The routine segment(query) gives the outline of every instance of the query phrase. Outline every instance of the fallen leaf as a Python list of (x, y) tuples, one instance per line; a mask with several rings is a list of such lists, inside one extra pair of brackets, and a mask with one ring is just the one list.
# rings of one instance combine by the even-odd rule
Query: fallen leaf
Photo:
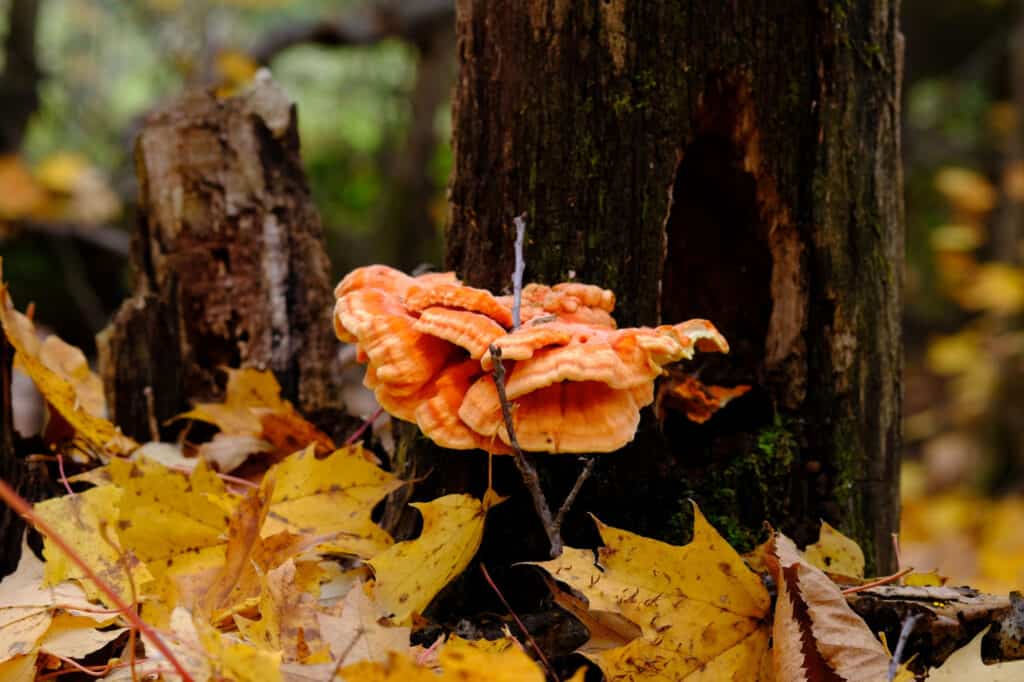
[(39, 649), (46, 653), (67, 658), (80, 659), (100, 649), (127, 632), (127, 628), (118, 628), (102, 630), (96, 629), (96, 622), (92, 619), (66, 614), (60, 614), (55, 617), (39, 644)]
[(372, 510), (380, 500), (404, 483), (365, 459), (359, 446), (342, 448), (321, 459), (317, 458), (311, 445), (303, 452), (292, 455), (270, 469), (267, 473), (275, 478), (275, 487), (268, 516), (262, 530), (263, 538), (286, 530), (299, 534), (331, 537), (319, 546), (319, 551), (350, 554), (365, 558), (375, 556), (393, 544), (392, 538), (371, 520)]
[[(73, 375), (69, 377), (61, 373), (67, 368), (60, 364), (61, 371), (56, 371), (47, 365), (40, 356), (41, 345), (35, 334), (34, 326), (28, 318), (14, 309), (6, 285), (0, 284), (0, 323), (8, 339), (16, 351), (15, 361), (28, 375), (47, 401), (74, 430), (76, 435), (107, 453), (125, 455), (138, 447), (138, 443), (124, 435), (109, 421), (89, 411), (96, 408), (95, 382), (90, 379), (81, 380), (81, 368), (72, 362)], [(68, 348), (63, 342), (52, 342), (49, 353), (52, 360), (62, 362), (74, 353), (56, 348)], [(87, 392), (80, 397), (76, 390), (76, 384)]]
[(1024, 678), (1024, 661), (1011, 661), (986, 665), (982, 658), (982, 641), (988, 630), (987, 626), (983, 631), (979, 632), (968, 644), (952, 653), (940, 667), (930, 670), (927, 678), (929, 682), (1017, 682)]
[(26, 607), (16, 607), (3, 610), (0, 614), (0, 663), (5, 662), (16, 656), (25, 656), (33, 654), (38, 650), (38, 643), (51, 625), (53, 617), (49, 612)]
[[(176, 419), (188, 418), (214, 424), (224, 435), (244, 437), (248, 440), (218, 446), (231, 450), (231, 457), (227, 457), (225, 452), (218, 452), (223, 464), (237, 466), (241, 447), (253, 447), (264, 441), (271, 446), (259, 451), (275, 452), (282, 457), (314, 443), (318, 454), (331, 453), (336, 447), (329, 437), (302, 417), (289, 402), (280, 397), (281, 388), (272, 372), (248, 368), (227, 370), (228, 379), (223, 403), (197, 403), (192, 410), (178, 415)], [(220, 469), (226, 472), (232, 469)]]
[[(543, 682), (545, 678), (544, 670), (520, 649), (514, 646), (495, 651), (493, 647), (476, 645), (456, 637), (443, 644), (439, 654), (440, 674), (436, 673), (430, 668), (416, 664), (408, 657), (392, 653), (386, 662), (361, 662), (342, 668), (341, 675), (346, 682)], [(585, 673), (582, 669), (566, 682), (583, 682)]]
[(30, 655), (25, 655), (15, 656), (1, 663), (0, 664), (0, 678), (6, 682), (33, 682), (36, 678), (36, 666), (37, 654), (33, 653)]
[(759, 577), (746, 567), (741, 557), (725, 542), (694, 505), (694, 529), (692, 542), (680, 548), (596, 522), (605, 545), (599, 549), (596, 564), (591, 550), (566, 548), (561, 557), (538, 565), (586, 596), (591, 610), (619, 613), (640, 627), (643, 635), (622, 647), (587, 655), (600, 666), (608, 679), (705, 680), (755, 681), (762, 678), (768, 647), (768, 619), (770, 598)]
[(390, 652), (409, 655), (410, 627), (388, 626), (380, 623), (380, 608), (367, 596), (362, 584), (356, 583), (349, 591), (336, 613), (317, 612), (322, 640), (327, 643), (335, 660), (344, 657), (344, 665), (352, 665), (361, 661), (386, 662)]
[(804, 558), (814, 566), (831, 575), (860, 580), (864, 578), (865, 562), (863, 552), (856, 542), (839, 532), (828, 523), (823, 521), (819, 533), (819, 540), (815, 543), (806, 547), (804, 551)]
[(395, 624), (408, 624), (414, 614), (421, 613), (440, 590), (465, 569), (476, 554), (482, 540), (485, 520), (489, 505), (466, 494), (453, 494), (425, 503), (413, 504), (423, 515), (423, 530), (418, 538), (397, 544), (368, 561), (376, 578), (369, 586), (370, 594)]
[[(776, 582), (779, 587), (779, 600), (786, 600), (776, 614), (776, 643), (781, 638), (790, 638), (799, 633), (803, 646), (790, 646), (791, 640), (781, 647), (777, 644), (773, 656), (777, 678), (786, 681), (816, 680), (830, 672), (844, 682), (876, 682), (887, 679), (890, 657), (881, 643), (876, 639), (862, 619), (853, 612), (835, 583), (803, 557), (791, 540), (780, 534), (775, 539)], [(794, 674), (798, 670), (806, 671), (806, 677), (781, 677), (785, 674)]]
[(260, 619), (255, 621), (236, 616), (235, 622), (244, 638), (260, 649), (280, 655), (283, 662), (302, 662), (326, 649), (321, 637), (316, 612), (317, 601), (315, 596), (303, 590), (296, 580), (297, 568), (293, 559), (267, 573), (259, 608)]
[(740, 385), (733, 387), (727, 387), (704, 384), (694, 376), (689, 374), (667, 379), (659, 385), (656, 403), (656, 413), (663, 414), (665, 409), (670, 409), (681, 413), (694, 423), (705, 423), (719, 410), (735, 399), (750, 391), (751, 385)]
[[(113, 484), (89, 489), (84, 492), (44, 501), (35, 505), (34, 512), (70, 545), (75, 548), (80, 557), (125, 601), (132, 601), (132, 583), (138, 591), (154, 577), (132, 552), (119, 545), (116, 529), (118, 518), (118, 507), (123, 491)], [(109, 607), (115, 607), (110, 601), (84, 574), (49, 538), (44, 538), (45, 576), (47, 585), (56, 585), (66, 580), (74, 580), (80, 584), (90, 599), (101, 601)]]

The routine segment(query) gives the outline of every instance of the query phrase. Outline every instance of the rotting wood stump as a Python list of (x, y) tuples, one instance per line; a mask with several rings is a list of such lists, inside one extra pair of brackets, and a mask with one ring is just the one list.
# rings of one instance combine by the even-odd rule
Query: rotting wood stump
[(151, 387), (154, 415), (161, 424), (187, 406), (187, 400), (211, 400), (221, 395), (224, 378), (219, 368), (249, 366), (274, 370), (285, 396), (308, 414), (339, 407), (337, 351), (330, 320), (332, 286), (320, 220), (311, 198), (300, 162), (296, 110), (284, 92), (267, 78), (262, 78), (240, 95), (223, 100), (206, 91), (194, 91), (147, 118), (136, 144), (139, 203), (138, 230), (133, 240), (134, 295), (122, 305), (112, 324), (100, 335), (101, 366), (113, 419), (128, 435), (146, 440), (150, 432), (146, 390)]

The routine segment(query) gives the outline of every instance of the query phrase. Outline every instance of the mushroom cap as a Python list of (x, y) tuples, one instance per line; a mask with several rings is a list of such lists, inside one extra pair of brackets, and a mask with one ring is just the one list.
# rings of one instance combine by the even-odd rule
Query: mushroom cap
[(729, 345), (727, 341), (712, 323), (705, 319), (694, 318), (677, 324), (670, 327), (681, 340), (686, 339), (701, 352), (712, 352), (729, 353)]
[(396, 396), (411, 396), (425, 386), (441, 369), (456, 352), (456, 347), (442, 339), (415, 331), (415, 318), (408, 315), (392, 315), (373, 319), (367, 324), (365, 333), (359, 335), (359, 342), (376, 370), (376, 381)]
[[(502, 349), (502, 357), (517, 361), (509, 376), (507, 390), (509, 398), (515, 398), (560, 381), (598, 381), (616, 389), (628, 388), (653, 380), (661, 374), (663, 365), (692, 357), (694, 345), (692, 334), (707, 348), (719, 349), (726, 342), (710, 323), (698, 321), (702, 323), (684, 327), (681, 334), (679, 325), (673, 327), (612, 329), (557, 322), (520, 329), (493, 342)], [(492, 369), (494, 362), (488, 351), (480, 360), (484, 370)]]
[(440, 306), (479, 313), (487, 316), (505, 328), (512, 327), (512, 311), (500, 303), (489, 291), (452, 283), (438, 283), (430, 285), (419, 285), (410, 288), (405, 297), (405, 305), (412, 311), (422, 311), (429, 307)]
[(488, 349), (490, 344), (506, 334), (506, 330), (491, 318), (485, 315), (465, 310), (455, 310), (439, 306), (432, 306), (424, 309), (414, 325), (417, 331), (442, 339), (461, 347), (468, 351), (470, 358), (478, 361)]
[[(613, 389), (601, 382), (560, 382), (521, 397), (514, 402), (513, 423), (518, 443), (523, 450), (568, 453), (608, 452), (619, 449), (632, 440), (639, 424), (640, 408), (653, 401), (653, 383), (643, 384), (632, 389)], [(496, 435), (503, 443), (510, 443), (494, 381), (486, 374), (469, 388), (459, 410), (459, 416), (470, 428), (486, 436)]]
[[(593, 285), (577, 283), (562, 283), (552, 287), (534, 283), (525, 286), (522, 293), (521, 321), (524, 325), (543, 321), (553, 315), (557, 321), (615, 328), (616, 324), (610, 313), (614, 309), (615, 299), (613, 292)], [(511, 310), (513, 303), (513, 296), (503, 296), (498, 299)]]
[(435, 392), (432, 397), (420, 403), (415, 410), (415, 420), (422, 432), (429, 438), (442, 447), (461, 450), (474, 449), (481, 449), (494, 454), (511, 454), (511, 448), (494, 436), (486, 437), (470, 428), (458, 415), (459, 408), (471, 384), (481, 376), (480, 364), (472, 359), (450, 364), (437, 376), (434, 384)]
[(355, 290), (342, 296), (336, 301), (334, 315), (334, 328), (339, 339), (346, 342), (355, 342), (365, 333), (370, 323), (377, 318), (388, 316), (407, 315), (406, 311), (397, 295), (384, 289), (367, 288)]
[(337, 286), (334, 293), (337, 298), (351, 292), (362, 289), (379, 289), (393, 293), (404, 298), (409, 288), (414, 285), (427, 286), (443, 283), (459, 283), (453, 272), (437, 273), (427, 273), (414, 278), (394, 268), (383, 265), (371, 265), (355, 269), (345, 276)]

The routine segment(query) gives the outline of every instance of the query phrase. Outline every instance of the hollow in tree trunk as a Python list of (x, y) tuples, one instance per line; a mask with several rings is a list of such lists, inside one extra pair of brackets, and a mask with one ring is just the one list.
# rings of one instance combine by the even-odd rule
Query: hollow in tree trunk
[[(621, 0), (540, 0), (520, 6), (465, 0), (457, 4), (459, 71), (454, 110), (455, 157), (446, 263), (471, 285), (507, 290), (512, 268), (513, 215), (528, 213), (527, 280), (551, 283), (575, 278), (615, 290), (620, 325), (655, 324), (702, 316), (713, 321), (731, 342), (732, 353), (685, 368), (710, 384), (753, 384), (753, 390), (701, 426), (674, 413), (659, 424), (648, 414), (635, 441), (622, 452), (604, 455), (576, 507), (595, 512), (606, 522), (678, 542), (687, 529), (688, 498), (694, 498), (733, 543), (746, 550), (759, 537), (765, 519), (803, 542), (815, 537), (820, 518), (834, 523), (862, 543), (871, 569), (882, 573), (894, 566), (890, 535), (898, 526), (897, 466), (900, 437), (900, 283), (903, 241), (898, 113), (901, 64), (898, 0), (865, 3), (745, 2), (657, 3)], [(571, 485), (571, 468), (555, 464), (547, 486), (562, 490)]]

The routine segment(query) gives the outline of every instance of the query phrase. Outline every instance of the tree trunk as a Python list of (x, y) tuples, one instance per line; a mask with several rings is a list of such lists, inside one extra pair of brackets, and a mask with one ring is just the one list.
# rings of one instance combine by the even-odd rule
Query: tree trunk
[(224, 367), (254, 366), (272, 369), (283, 387), (283, 394), (308, 412), (340, 406), (335, 341), (331, 327), (332, 288), (319, 217), (313, 207), (300, 163), (295, 108), (272, 82), (262, 81), (241, 96), (221, 100), (206, 92), (195, 92), (148, 118), (136, 145), (137, 171), (140, 179), (139, 224), (131, 256), (136, 273), (135, 296), (124, 303), (101, 343), (103, 372), (115, 422), (130, 436), (148, 440), (149, 415), (143, 391), (152, 388), (156, 418), (161, 423), (186, 407), (189, 399), (209, 399), (221, 394)]
[(456, 6), (460, 68), (454, 108), (455, 157), (446, 263), (470, 284), (507, 291), (512, 267), (513, 215), (528, 213), (527, 280), (550, 283), (575, 278), (615, 290), (620, 325), (653, 324), (703, 316), (715, 322), (732, 344), (728, 358), (700, 358), (702, 381), (721, 384), (751, 383), (755, 389), (702, 426), (671, 415), (659, 426), (649, 415), (627, 451), (603, 456), (577, 507), (594, 511), (606, 522), (678, 541), (687, 521), (687, 498), (693, 498), (734, 543), (749, 548), (766, 520), (806, 543), (824, 518), (859, 540), (875, 572), (894, 567), (890, 534), (898, 527), (897, 468), (900, 439), (900, 285), (903, 242), (899, 140), (899, 91), (902, 52), (897, 0), (868, 3), (830, 2), (661, 3), (620, 0), (535, 0), (521, 5), (463, 0)]

